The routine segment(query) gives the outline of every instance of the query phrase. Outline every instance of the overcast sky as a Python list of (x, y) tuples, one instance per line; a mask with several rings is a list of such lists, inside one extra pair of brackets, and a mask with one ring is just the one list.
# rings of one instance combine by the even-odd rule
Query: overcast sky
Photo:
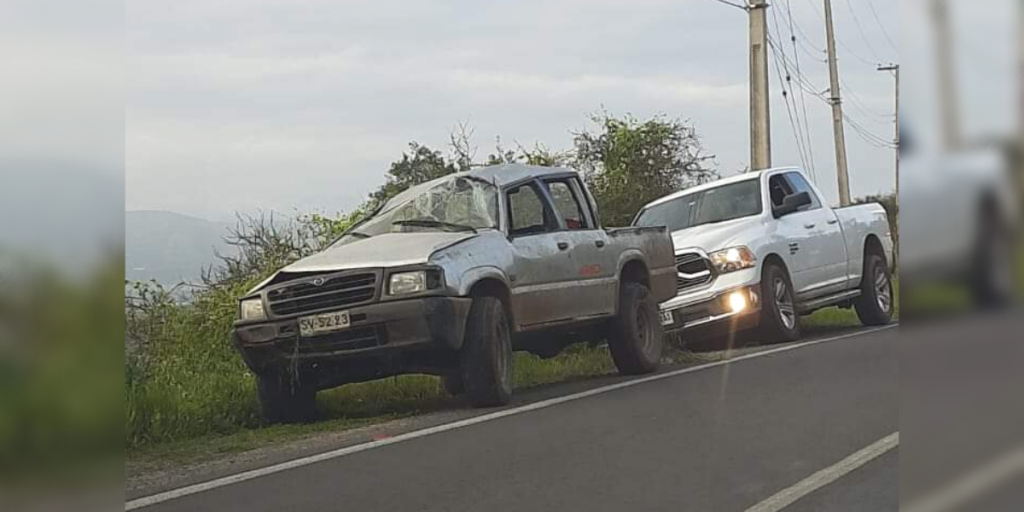
[[(658, 113), (691, 120), (725, 176), (748, 166), (747, 14), (712, 0), (523, 0), (490, 4), (478, 0), (341, 2), (330, 0), (181, 0), (173, 2), (129, 1), (126, 6), (127, 60), (125, 123), (126, 210), (164, 209), (216, 219), (255, 209), (337, 211), (356, 207), (413, 140), (444, 150), (449, 131), (460, 120), (473, 125), (482, 158), (496, 138), (563, 149), (570, 147), (572, 131), (587, 127), (587, 114), (603, 108), (614, 114), (631, 113), (642, 118)], [(892, 139), (892, 77), (875, 71), (875, 63), (898, 61), (898, 3), (891, 0), (834, 0), (847, 112), (865, 130), (884, 140)], [(810, 85), (824, 93), (828, 83), (825, 56), (821, 0), (774, 0), (772, 25), (790, 59), (795, 61), (788, 20), (790, 2), (799, 43), (800, 66)], [(893, 151), (867, 142), (850, 126), (846, 129), (854, 196), (893, 190)], [(822, 100), (806, 95), (815, 168), (820, 186), (834, 203), (837, 197), (830, 110)], [(774, 164), (802, 164), (776, 74), (772, 71)]]

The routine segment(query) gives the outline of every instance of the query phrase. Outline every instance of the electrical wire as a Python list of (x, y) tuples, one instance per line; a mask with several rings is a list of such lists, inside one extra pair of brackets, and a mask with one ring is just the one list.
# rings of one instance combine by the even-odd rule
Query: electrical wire
[(856, 13), (850, 0), (846, 0), (845, 2), (847, 6), (856, 27), (869, 52), (881, 63), (882, 60), (867, 36), (865, 31)]
[(875, 20), (882, 32), (884, 37), (887, 41), (890, 47), (899, 55), (899, 47), (894, 41), (885, 27), (880, 18), (874, 5), (872, 0), (867, 0), (868, 5), (873, 16)]
[[(772, 9), (772, 13), (775, 23), (773, 27), (768, 27), (770, 36), (773, 28), (777, 36), (769, 38), (769, 45), (775, 57), (775, 67), (779, 80), (790, 123), (804, 169), (809, 171), (810, 167), (806, 149), (804, 130), (800, 123), (799, 115), (793, 116), (797, 109), (796, 98), (793, 98), (791, 107), (790, 94), (792, 77), (786, 57), (784, 48), (775, 40), (782, 38), (778, 35), (780, 23), (777, 10)], [(785, 78), (781, 73), (785, 69)]]
[[(811, 131), (806, 102), (806, 96), (803, 88), (799, 88), (799, 95), (803, 118), (803, 122), (805, 129), (806, 146), (808, 150), (809, 156), (811, 178), (817, 185), (817, 179), (816, 164), (813, 149), (813, 142), (811, 138)], [(791, 39), (794, 47), (794, 59), (797, 74), (802, 74), (799, 56), (798, 45), (798, 39), (795, 32), (796, 25), (794, 19), (790, 0), (786, 0), (786, 5)]]
[[(874, 62), (864, 57), (854, 50), (849, 46), (845, 44), (844, 40), (837, 35), (835, 35), (835, 39), (839, 46), (848, 54), (852, 56), (856, 59), (869, 66), (876, 67), (880, 62)], [(814, 1), (815, 0), (808, 0), (808, 2), (812, 7), (822, 23), (825, 23), (824, 15), (818, 8)]]

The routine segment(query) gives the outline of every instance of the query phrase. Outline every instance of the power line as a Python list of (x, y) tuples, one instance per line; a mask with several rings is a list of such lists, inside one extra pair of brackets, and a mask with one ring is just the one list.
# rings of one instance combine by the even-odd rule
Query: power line
[(847, 123), (862, 140), (873, 146), (883, 149), (895, 149), (895, 146), (892, 141), (884, 137), (878, 136), (849, 116), (844, 114), (843, 118)]
[[(816, 164), (813, 151), (813, 142), (811, 138), (811, 130), (806, 103), (806, 96), (803, 88), (799, 88), (800, 94), (799, 94), (805, 130), (806, 146), (808, 150), (810, 163), (810, 172), (813, 181), (817, 184), (817, 179)], [(801, 74), (800, 64), (797, 39), (794, 29), (799, 27), (795, 24), (790, 0), (786, 0), (786, 6), (788, 17), (791, 38), (793, 43), (794, 51), (794, 58), (797, 74)]]
[(874, 48), (864, 30), (854, 9), (850, 0), (846, 0), (846, 4), (856, 27), (869, 52), (878, 60), (881, 60), (878, 53)]
[[(777, 10), (773, 9), (772, 14), (775, 22), (774, 27), (776, 34), (775, 38), (771, 37), (771, 31), (769, 28), (769, 44), (776, 59), (775, 67), (779, 80), (790, 123), (801, 159), (804, 168), (809, 170), (808, 160), (804, 140), (803, 130), (800, 124), (799, 116), (794, 117), (793, 113), (796, 109), (795, 98), (793, 100), (793, 105), (790, 104), (790, 95), (787, 89), (787, 82), (791, 82), (791, 74), (785, 54), (784, 48), (779, 45), (776, 39), (782, 39), (778, 36), (780, 23)], [(782, 75), (782, 69), (785, 69), (785, 79)], [(789, 89), (792, 89), (791, 84)], [(780, 52), (782, 56), (780, 59)]]
[(776, 58), (775, 64), (775, 68), (782, 91), (783, 96), (791, 129), (793, 133), (802, 165), (804, 169), (809, 169), (806, 153), (803, 142), (803, 137), (798, 120), (794, 121), (793, 109), (790, 104), (789, 95), (786, 88), (786, 82), (782, 74), (780, 63), (784, 63), (785, 59), (779, 58), (779, 50), (771, 39), (770, 45)]
[(881, 20), (876, 10), (872, 0), (867, 0), (868, 5), (874, 18), (891, 48), (899, 54), (899, 46), (896, 44), (894, 42)]
[(852, 101), (852, 105), (870, 120), (876, 123), (888, 125), (892, 120), (892, 116), (888, 114), (882, 114), (867, 106), (867, 105), (844, 80), (841, 80), (842, 86), (845, 91), (848, 91), (849, 97)]
[[(846, 53), (865, 64), (873, 68), (877, 66), (879, 62), (872, 62), (868, 59), (862, 56), (845, 43), (843, 39), (837, 36), (836, 39), (840, 47), (844, 49)], [(824, 16), (815, 3), (814, 0), (807, 0), (822, 21), (824, 24)]]

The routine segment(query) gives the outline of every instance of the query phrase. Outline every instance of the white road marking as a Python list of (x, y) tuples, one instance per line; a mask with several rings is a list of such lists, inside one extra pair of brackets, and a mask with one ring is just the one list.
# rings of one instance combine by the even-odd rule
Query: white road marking
[(982, 497), (987, 493), (1012, 480), (1024, 476), (1024, 447), (1020, 447), (991, 462), (986, 466), (965, 475), (953, 483), (944, 487), (935, 493), (927, 496), (907, 506), (901, 506), (899, 510), (909, 512), (945, 512), (965, 509), (972, 501)]
[(471, 426), (515, 415), (538, 410), (622, 389), (749, 360), (874, 333), (898, 327), (894, 325), (861, 331), (839, 336), (795, 344), (745, 355), (726, 360), (653, 375), (606, 386), (469, 418), (446, 424), (410, 432), (392, 437), (352, 446), (216, 479), (128, 501), (125, 505), (125, 511), (134, 510), (254, 479), (385, 446)]
[(818, 472), (791, 487), (783, 490), (764, 501), (750, 508), (745, 512), (778, 512), (806, 496), (830, 484), (899, 446), (899, 433), (897, 432), (857, 452), (836, 464)]

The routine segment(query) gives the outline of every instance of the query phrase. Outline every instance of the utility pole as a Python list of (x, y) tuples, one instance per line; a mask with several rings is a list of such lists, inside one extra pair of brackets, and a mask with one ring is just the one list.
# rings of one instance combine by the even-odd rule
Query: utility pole
[(841, 206), (849, 206), (852, 202), (850, 192), (845, 141), (844, 125), (836, 49), (831, 0), (824, 0), (825, 7), (826, 29), (830, 78), (830, 88), (831, 94), (830, 101), (832, 108), (839, 193)]
[(900, 66), (897, 64), (891, 64), (887, 66), (879, 66), (877, 71), (892, 72), (895, 78), (895, 136), (894, 138), (895, 150), (896, 203), (899, 204), (899, 186), (900, 164), (900, 155), (899, 151), (900, 141)]
[(956, 150), (960, 145), (958, 106), (954, 72), (952, 61), (951, 38), (949, 15), (949, 6), (947, 0), (936, 0), (932, 3), (936, 35), (936, 45), (938, 72), (938, 83), (941, 105), (941, 116), (943, 139), (946, 150)]
[(750, 131), (751, 153), (751, 169), (755, 171), (771, 168), (771, 148), (769, 94), (768, 49), (767, 11), (768, 7), (767, 0), (750, 0), (748, 4), (750, 27)]

